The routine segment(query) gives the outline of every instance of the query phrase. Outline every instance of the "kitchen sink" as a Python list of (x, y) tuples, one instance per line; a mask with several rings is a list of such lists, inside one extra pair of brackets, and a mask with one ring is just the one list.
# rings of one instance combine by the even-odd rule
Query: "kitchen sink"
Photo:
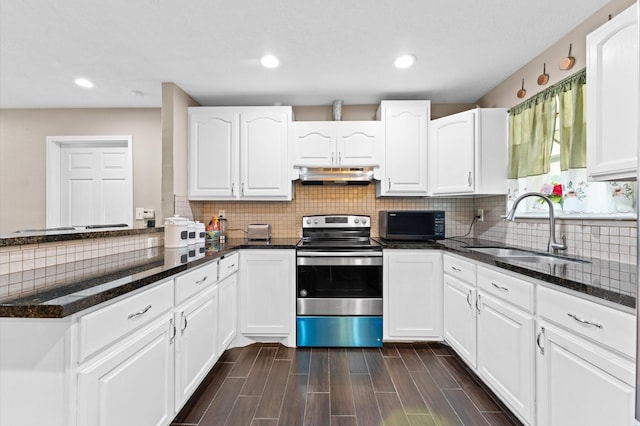
[(584, 260), (553, 255), (544, 253), (534, 252), (514, 248), (492, 247), (469, 247), (469, 250), (475, 252), (489, 255), (502, 260), (532, 263), (561, 264), (580, 263), (590, 263)]

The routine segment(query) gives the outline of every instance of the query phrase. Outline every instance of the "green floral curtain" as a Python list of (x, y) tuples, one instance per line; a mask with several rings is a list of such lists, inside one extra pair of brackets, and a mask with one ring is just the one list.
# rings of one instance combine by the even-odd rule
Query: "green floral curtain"
[(509, 117), (509, 158), (508, 179), (515, 179), (549, 173), (551, 151), (555, 129), (555, 116), (559, 113), (561, 156), (561, 170), (586, 167), (586, 135), (585, 104), (586, 70), (584, 69), (575, 74), (550, 87), (510, 110)]

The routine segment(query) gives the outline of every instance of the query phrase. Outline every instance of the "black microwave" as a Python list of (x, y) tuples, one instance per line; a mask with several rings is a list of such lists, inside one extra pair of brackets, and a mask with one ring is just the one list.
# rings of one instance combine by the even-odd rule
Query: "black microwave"
[(418, 241), (441, 240), (445, 238), (445, 212), (436, 210), (388, 210), (388, 211), (378, 211), (378, 218), (379, 236), (384, 239), (391, 240)]

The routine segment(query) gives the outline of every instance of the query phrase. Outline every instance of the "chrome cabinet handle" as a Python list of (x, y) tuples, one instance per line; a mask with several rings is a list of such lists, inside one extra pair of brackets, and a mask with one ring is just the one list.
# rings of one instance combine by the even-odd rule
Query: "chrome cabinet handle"
[(236, 266), (234, 265), (236, 264), (232, 264), (230, 265), (226, 268), (230, 269)]
[(184, 325), (181, 329), (181, 335), (184, 335), (184, 333), (188, 325), (188, 321), (186, 316), (185, 316), (184, 312), (185, 311), (181, 312), (181, 318), (183, 321)]
[(388, 190), (392, 189), (391, 188), (391, 180), (392, 179), (388, 178)]
[(232, 182), (231, 187), (231, 195), (234, 195), (235, 183), (236, 182)]
[(338, 152), (338, 163), (339, 165), (342, 164), (341, 153), (342, 152)]
[(173, 318), (171, 318), (170, 321), (170, 326), (173, 330), (173, 333), (169, 341), (170, 344), (173, 344), (174, 341), (177, 333), (176, 327), (175, 327)]
[(478, 316), (481, 312), (480, 306), (481, 304), (481, 295), (479, 294), (477, 295), (476, 304), (476, 310), (478, 314)]
[(452, 266), (451, 265), (451, 269), (452, 269), (457, 272), (461, 272), (462, 270), (462, 269)]
[(197, 285), (201, 284), (207, 280), (208, 276), (205, 276), (200, 280), (195, 281), (196, 286)]
[(241, 185), (241, 195), (244, 195), (244, 182), (242, 182)]
[(332, 152), (331, 155), (331, 163), (333, 166), (334, 162), (335, 152)]
[(468, 173), (468, 184), (470, 188), (472, 185), (472, 173), (470, 170)]
[(496, 288), (501, 290), (506, 291), (508, 292), (509, 290), (508, 288), (497, 284), (495, 282), (491, 282), (492, 286)]
[(576, 315), (571, 313), (567, 313), (568, 316), (579, 322), (584, 324), (593, 326), (598, 328), (602, 330), (603, 326), (602, 324), (592, 322), (579, 317)]
[(144, 309), (138, 312), (131, 314), (128, 315), (128, 319), (132, 319), (140, 316), (143, 315), (149, 311), (152, 307), (151, 303), (150, 305), (146, 306)]
[(470, 300), (471, 295), (472, 291), (473, 290), (469, 290), (469, 291), (466, 298), (467, 300), (467, 302), (470, 308), (472, 308), (472, 304)]
[(541, 327), (541, 329), (539, 333), (537, 335), (536, 342), (538, 347), (539, 347), (541, 355), (544, 355), (544, 347), (541, 346), (541, 338), (544, 334), (545, 332), (545, 328), (543, 327)]

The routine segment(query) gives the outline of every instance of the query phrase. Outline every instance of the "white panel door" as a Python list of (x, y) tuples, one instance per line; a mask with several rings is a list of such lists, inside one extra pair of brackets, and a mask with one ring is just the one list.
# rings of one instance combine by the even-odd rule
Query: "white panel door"
[(240, 196), (245, 198), (262, 197), (291, 198), (291, 182), (289, 177), (288, 141), (287, 132), (290, 114), (290, 109), (263, 110), (265, 111), (253, 112), (243, 112), (241, 116), (240, 147), (241, 168)]
[(65, 145), (61, 148), (60, 193), (60, 226), (76, 226), (110, 224), (126, 224), (131, 225), (132, 199), (132, 188), (129, 151), (127, 146), (87, 146)]
[(439, 339), (442, 334), (442, 281), (441, 254), (402, 250), (385, 250), (384, 255), (383, 310), (384, 319), (383, 325), (384, 339), (420, 340)]
[(468, 364), (474, 368), (476, 367), (477, 339), (476, 326), (477, 322), (476, 311), (476, 288), (462, 281), (448, 275), (444, 273), (444, 338)]
[(238, 274), (234, 273), (222, 281), (218, 284), (219, 300), (218, 325), (218, 354), (221, 355), (229, 346), (236, 336), (237, 330), (237, 310), (238, 298), (237, 294), (238, 288)]
[(537, 352), (537, 405), (538, 409), (537, 424), (548, 426), (568, 426), (633, 425), (635, 398), (635, 367), (632, 362), (624, 360), (611, 352), (577, 337), (541, 320), (538, 327), (540, 347)]
[(336, 155), (336, 124), (333, 122), (292, 122), (289, 126), (289, 136), (290, 142), (293, 152), (293, 165), (301, 167), (335, 167)]
[(469, 111), (434, 120), (430, 123), (431, 129), (431, 138), (429, 142), (429, 175), (432, 194), (449, 193), (474, 193), (475, 185), (474, 149), (475, 145), (475, 111)]
[(107, 354), (82, 368), (78, 373), (78, 403), (77, 408), (79, 425), (111, 426), (132, 425), (167, 425), (173, 417), (173, 375), (174, 347), (172, 343), (173, 321), (168, 315), (143, 331), (110, 350)]
[(189, 142), (189, 149), (188, 190), (190, 199), (204, 199), (208, 197), (225, 198), (236, 198), (239, 192), (237, 167), (239, 151), (239, 112), (222, 108), (192, 108), (188, 111), (190, 115)]
[(479, 293), (478, 298), (479, 309), (477, 317), (477, 359), (478, 373), (513, 411), (530, 424), (533, 424), (535, 377), (534, 334), (535, 321), (533, 316), (507, 303), (492, 297), (484, 293)]
[(337, 131), (337, 162), (340, 167), (350, 167), (379, 166), (384, 148), (383, 144), (382, 123), (378, 121), (372, 121), (370, 122), (342, 122), (338, 124)]

